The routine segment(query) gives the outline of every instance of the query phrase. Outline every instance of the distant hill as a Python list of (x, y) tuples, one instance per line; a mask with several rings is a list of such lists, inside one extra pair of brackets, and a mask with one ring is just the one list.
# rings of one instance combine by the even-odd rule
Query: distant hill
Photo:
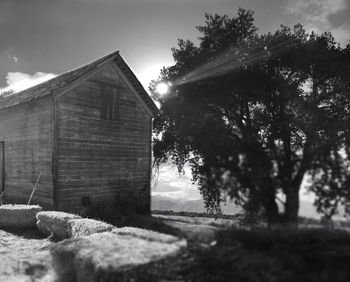
[[(178, 212), (182, 211), (189, 212), (193, 212), (202, 213), (206, 212), (205, 206), (202, 199), (196, 200), (176, 200), (169, 197), (156, 195), (158, 196), (152, 196), (152, 210), (172, 210)], [(228, 214), (234, 214), (240, 211), (239, 207), (232, 203), (227, 203), (227, 205), (223, 205), (222, 208), (223, 213)]]
[[(206, 212), (205, 206), (202, 200), (176, 200), (170, 197), (155, 195), (157, 196), (152, 196), (152, 210), (172, 210), (176, 212), (184, 211), (185, 212), (193, 212), (202, 213)], [(316, 211), (316, 209), (310, 201), (305, 201), (301, 200), (300, 205), (300, 216), (311, 218), (320, 218), (320, 215)], [(235, 214), (240, 212), (240, 208), (233, 203), (228, 203), (222, 206), (223, 213), (228, 214)]]

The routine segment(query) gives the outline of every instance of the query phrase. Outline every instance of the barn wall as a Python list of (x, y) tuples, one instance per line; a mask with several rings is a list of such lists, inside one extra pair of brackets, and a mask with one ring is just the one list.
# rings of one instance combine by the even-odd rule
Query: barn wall
[[(56, 185), (59, 210), (76, 211), (81, 209), (82, 197), (88, 196), (93, 204), (109, 205), (113, 204), (123, 208), (132, 207), (140, 212), (150, 212), (150, 168), (151, 146), (151, 118), (144, 110), (138, 102), (136, 98), (111, 68), (106, 67), (101, 72), (57, 99), (56, 106), (56, 170), (57, 180)], [(112, 84), (118, 87), (118, 114), (116, 120), (108, 120), (101, 118), (102, 92), (102, 83)]]
[(6, 109), (0, 111), (0, 141), (4, 141), (4, 153), (5, 159), (4, 163), (5, 169), (5, 202), (12, 203), (27, 203), (35, 183), (41, 171), (41, 176), (31, 203), (35, 204), (39, 204), (46, 208), (53, 208), (53, 184), (52, 161), (53, 135), (52, 131), (53, 109), (52, 99), (48, 97)]

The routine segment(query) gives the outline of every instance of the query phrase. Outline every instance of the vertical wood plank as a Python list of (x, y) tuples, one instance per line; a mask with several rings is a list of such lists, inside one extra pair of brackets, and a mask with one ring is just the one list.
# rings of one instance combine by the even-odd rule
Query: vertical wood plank
[(5, 174), (4, 173), (5, 169), (4, 156), (4, 141), (0, 141), (0, 193), (4, 191), (5, 190), (4, 181)]
[(101, 118), (107, 119), (107, 95), (105, 86), (102, 83), (101, 85)]
[(118, 109), (119, 105), (118, 100), (119, 95), (118, 94), (119, 90), (117, 88), (113, 88), (111, 89), (112, 101), (112, 117), (110, 117), (114, 120), (117, 120), (118, 118)]
[(0, 140), (4, 142), (3, 151), (3, 165), (4, 169), (0, 169), (4, 180), (3, 186), (5, 190), (4, 203), (17, 203), (26, 204), (32, 191), (32, 187), (41, 171), (41, 177), (32, 200), (32, 204), (38, 204), (49, 209), (53, 209), (53, 114), (52, 97), (44, 97), (39, 99), (25, 103), (6, 109), (0, 110)]

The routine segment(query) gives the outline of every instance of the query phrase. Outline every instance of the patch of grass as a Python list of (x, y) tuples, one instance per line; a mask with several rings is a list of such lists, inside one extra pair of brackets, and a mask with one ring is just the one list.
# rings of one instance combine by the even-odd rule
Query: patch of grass
[(154, 214), (165, 215), (185, 216), (188, 217), (196, 217), (213, 218), (228, 219), (235, 220), (237, 217), (237, 215), (228, 214), (216, 213), (206, 213), (192, 212), (188, 212), (184, 211), (176, 212), (172, 210), (152, 210), (153, 215)]
[(51, 258), (48, 250), (52, 244), (48, 239), (42, 237), (39, 233), (34, 230), (17, 229), (9, 232), (0, 229), (0, 260), (1, 264), (0, 269), (0, 281), (52, 281), (45, 279), (41, 280), (42, 277), (52, 273), (50, 262)]
[(129, 210), (121, 211), (120, 209), (116, 209), (112, 207), (96, 206), (98, 207), (92, 207), (87, 215), (87, 217), (95, 219), (102, 220), (117, 227), (126, 227), (126, 226), (139, 228), (146, 229), (162, 233), (173, 235), (179, 237), (183, 237), (182, 232), (178, 229), (170, 226), (166, 224), (160, 219), (153, 217), (150, 215), (142, 215)]
[(231, 219), (216, 218), (198, 217), (190, 217), (178, 215), (164, 215), (154, 214), (154, 217), (169, 221), (180, 222), (195, 225), (203, 225), (216, 227), (221, 228), (226, 228), (233, 227), (238, 225), (238, 221)]
[(341, 230), (334, 230), (318, 228), (300, 229), (287, 229), (280, 227), (282, 228), (269, 229), (265, 228), (248, 230), (238, 229), (224, 230), (218, 233), (218, 241), (222, 244), (231, 244), (238, 241), (243, 247), (251, 250), (264, 251), (270, 251), (276, 249), (284, 249), (293, 252), (308, 251), (316, 249), (319, 250), (336, 248), (340, 246), (350, 246), (350, 235), (348, 232)]
[[(248, 282), (252, 281), (256, 282), (265, 281), (284, 281), (279, 279), (288, 274), (283, 273), (283, 269), (275, 259), (270, 258), (266, 259), (262, 254), (258, 255), (241, 249), (237, 246), (227, 246), (223, 249), (221, 246), (207, 247), (192, 243), (189, 247), (176, 257), (167, 258), (167, 259), (142, 266), (129, 272), (122, 273), (119, 281), (202, 281), (213, 281), (217, 282), (226, 281), (240, 281)], [(272, 271), (265, 271), (270, 269)]]
[(142, 215), (134, 213), (130, 213), (132, 214), (125, 215), (123, 216), (121, 221), (117, 222), (116, 226), (120, 227), (129, 226), (155, 231), (180, 237), (182, 237), (182, 232), (178, 229), (170, 226), (166, 224), (161, 220), (157, 218), (147, 215)]
[(189, 247), (176, 257), (140, 267), (132, 272), (122, 274), (120, 281), (129, 281), (133, 279), (137, 281), (160, 281), (164, 280), (179, 281), (232, 281), (253, 282), (270, 281), (287, 282), (305, 282), (334, 281), (341, 282), (350, 281), (350, 271), (347, 266), (350, 258), (350, 236), (347, 232), (319, 229), (291, 230), (279, 229), (273, 230), (263, 229), (245, 230), (233, 229), (219, 232), (216, 244), (208, 245), (202, 245), (195, 242), (189, 242)]
[(74, 238), (83, 236), (87, 236), (96, 233), (100, 233), (104, 232), (111, 231), (113, 230), (114, 226), (111, 225), (101, 221), (91, 219), (81, 218), (79, 219), (72, 219), (68, 221), (67, 225), (68, 237), (70, 238)]
[(278, 229), (272, 230), (264, 229), (260, 229), (249, 231), (244, 230), (226, 231), (219, 233), (218, 241), (220, 245), (224, 246), (239, 242), (243, 249), (264, 255), (269, 258), (275, 258), (281, 263), (286, 272), (290, 273), (295, 281), (350, 281), (350, 272), (346, 263), (350, 258), (350, 235), (347, 231), (323, 229), (306, 229), (292, 230)]

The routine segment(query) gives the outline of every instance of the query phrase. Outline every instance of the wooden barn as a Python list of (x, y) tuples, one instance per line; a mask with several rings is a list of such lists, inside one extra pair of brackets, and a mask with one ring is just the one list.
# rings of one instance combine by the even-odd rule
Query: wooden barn
[(27, 203), (37, 179), (38, 183), (31, 203), (40, 205), (47, 209), (70, 211), (79, 211), (82, 207), (82, 200), (89, 198), (92, 204), (97, 203), (131, 206), (140, 212), (150, 212), (151, 147), (152, 119), (158, 113), (158, 109), (119, 53), (115, 52), (91, 63), (60, 75), (50, 80), (15, 94), (0, 96), (0, 189), (3, 193), (5, 203)]

